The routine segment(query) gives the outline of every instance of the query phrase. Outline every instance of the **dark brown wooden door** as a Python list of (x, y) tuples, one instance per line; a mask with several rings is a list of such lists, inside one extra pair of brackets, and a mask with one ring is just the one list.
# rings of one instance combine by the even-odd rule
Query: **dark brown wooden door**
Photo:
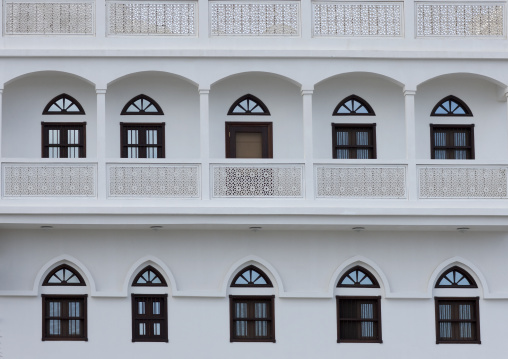
[(273, 158), (272, 147), (272, 123), (265, 122), (261, 123), (230, 122), (226, 122), (226, 158)]

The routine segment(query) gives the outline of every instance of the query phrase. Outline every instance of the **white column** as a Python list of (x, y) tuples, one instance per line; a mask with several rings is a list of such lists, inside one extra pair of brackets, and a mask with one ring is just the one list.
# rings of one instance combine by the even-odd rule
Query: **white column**
[(303, 144), (304, 150), (305, 172), (305, 196), (307, 200), (314, 200), (314, 180), (313, 157), (313, 123), (312, 102), (313, 88), (302, 88), (301, 92), (302, 96), (303, 110)]
[(198, 33), (198, 37), (202, 39), (207, 39), (210, 37), (209, 20), (209, 0), (198, 0), (198, 10), (196, 16), (198, 20), (198, 24), (197, 29)]
[(300, 8), (301, 30), (301, 39), (312, 39), (312, 26), (313, 20), (312, 1), (308, 0), (303, 0), (305, 1), (300, 1), (300, 5), (301, 9)]
[(97, 144), (97, 192), (99, 200), (105, 200), (107, 197), (107, 192), (106, 157), (106, 89), (96, 89), (97, 103), (97, 134), (96, 138)]
[(210, 89), (208, 88), (199, 88), (200, 104), (200, 147), (201, 169), (202, 184), (201, 186), (202, 200), (210, 200), (210, 174), (209, 135), (209, 95)]
[(3, 112), (2, 106), (3, 102), (3, 88), (0, 88), (0, 160), (2, 157), (2, 152), (3, 154), (2, 148), (3, 142), (2, 138)]
[(408, 167), (407, 170), (407, 180), (408, 200), (417, 200), (418, 191), (417, 184), (418, 186), (416, 163), (416, 137), (415, 98), (416, 90), (411, 90), (404, 88), (405, 108), (406, 148), (406, 158)]
[(106, 35), (106, 27), (107, 19), (108, 13), (107, 15), (106, 1), (104, 0), (95, 0), (95, 32), (96, 38), (104, 38)]

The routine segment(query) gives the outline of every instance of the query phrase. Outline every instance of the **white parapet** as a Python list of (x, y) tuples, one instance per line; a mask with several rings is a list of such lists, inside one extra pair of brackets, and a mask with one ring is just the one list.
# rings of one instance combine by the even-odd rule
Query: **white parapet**
[(295, 1), (259, 1), (254, 2), (238, 1), (210, 1), (210, 23), (212, 36), (298, 36), (300, 32), (300, 3)]
[(56, 164), (42, 163), (38, 164), (34, 163), (10, 163), (2, 165), (3, 183), (3, 197), (96, 197), (97, 169), (97, 164), (72, 164), (66, 163)]
[(95, 13), (94, 6), (94, 2), (90, 1), (82, 2), (12, 2), (5, 2), (4, 8), (5, 14), (5, 34), (10, 35), (49, 35), (92, 35), (95, 33), (94, 24)]
[(504, 24), (505, 7), (502, 3), (483, 2), (469, 3), (456, 2), (436, 3), (422, 3), (416, 4), (417, 37), (445, 36), (462, 37), (501, 37), (505, 35)]
[(407, 197), (406, 184), (406, 166), (402, 165), (366, 165), (362, 166), (344, 165), (315, 165), (316, 198), (378, 198), (395, 199)]
[(355, 37), (359, 36), (376, 37), (399, 37), (403, 35), (403, 7), (402, 2), (349, 2), (317, 1), (312, 3), (313, 15), (313, 36), (351, 36)]
[(419, 198), (462, 198), (469, 199), (492, 198), (507, 198), (507, 166), (458, 166), (418, 166), (419, 188)]
[(108, 164), (108, 197), (147, 198), (200, 198), (200, 167), (196, 164)]
[(113, 1), (107, 1), (107, 29), (108, 35), (155, 35), (178, 36), (197, 36), (197, 1), (160, 1), (155, 2)]
[(303, 188), (303, 164), (257, 164), (253, 165), (241, 164), (211, 164), (213, 198), (232, 198), (236, 197), (243, 198), (253, 197), (262, 198), (276, 198), (280, 197), (291, 198), (302, 198), (304, 193)]

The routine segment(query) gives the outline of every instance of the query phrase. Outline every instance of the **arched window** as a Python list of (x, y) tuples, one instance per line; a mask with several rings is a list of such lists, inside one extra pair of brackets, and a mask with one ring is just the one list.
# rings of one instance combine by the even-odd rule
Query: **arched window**
[(258, 98), (250, 94), (246, 94), (235, 101), (228, 111), (228, 115), (270, 115), (269, 111), (265, 104)]
[(129, 101), (124, 107), (121, 112), (121, 115), (164, 115), (163, 111), (157, 102), (151, 98), (143, 94), (140, 94)]
[(435, 288), (477, 288), (477, 285), (471, 275), (461, 268), (457, 266), (454, 266), (442, 274), (437, 281)]
[(43, 115), (84, 115), (85, 111), (79, 102), (74, 98), (64, 93), (53, 98), (46, 106), (43, 111)]
[(473, 116), (471, 111), (467, 104), (458, 98), (452, 95), (449, 95), (438, 102), (432, 110), (431, 116)]
[(44, 286), (84, 286), (86, 285), (81, 275), (73, 268), (66, 264), (62, 264), (51, 271), (46, 277), (43, 283)]
[(132, 286), (168, 286), (164, 278), (158, 270), (153, 267), (149, 265), (142, 270), (140, 272), (133, 281)]
[(235, 276), (232, 282), (231, 287), (273, 287), (272, 283), (266, 274), (254, 265), (250, 265), (241, 272)]
[(350, 95), (341, 101), (336, 107), (333, 112), (333, 116), (374, 116), (375, 113), (371, 106), (365, 100), (360, 97), (356, 95)]
[(364, 287), (379, 288), (379, 284), (373, 275), (369, 271), (364, 268), (360, 266), (356, 266), (352, 268), (341, 277), (336, 287)]

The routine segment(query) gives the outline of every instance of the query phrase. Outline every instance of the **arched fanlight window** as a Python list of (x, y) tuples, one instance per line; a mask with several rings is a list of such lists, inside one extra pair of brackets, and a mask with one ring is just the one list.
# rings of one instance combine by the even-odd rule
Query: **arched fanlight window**
[(266, 274), (254, 265), (250, 265), (237, 274), (232, 281), (231, 287), (273, 287), (272, 283)]
[(444, 98), (437, 103), (431, 112), (431, 116), (473, 116), (472, 112), (465, 102), (464, 102), (455, 96), (451, 95)]
[(379, 288), (379, 285), (376, 279), (369, 271), (364, 268), (360, 266), (355, 266), (348, 271), (342, 276), (338, 282), (337, 287), (364, 287)]
[(477, 288), (477, 285), (471, 275), (461, 268), (457, 266), (454, 266), (442, 274), (437, 281), (435, 288)]
[(250, 94), (248, 94), (241, 97), (233, 103), (228, 112), (228, 115), (270, 115), (269, 111), (265, 104), (258, 98)]
[(356, 95), (350, 95), (341, 101), (336, 107), (333, 112), (333, 116), (374, 116), (375, 113), (371, 106), (365, 100), (360, 97)]
[(121, 112), (121, 115), (164, 115), (163, 111), (157, 102), (151, 98), (143, 94), (140, 94), (129, 101), (124, 107)]
[(84, 115), (85, 111), (79, 102), (74, 98), (64, 93), (53, 98), (46, 106), (43, 111), (43, 115), (73, 115), (78, 114)]
[(132, 286), (168, 286), (164, 278), (158, 270), (153, 267), (149, 265), (139, 272), (137, 276), (133, 280)]
[(73, 268), (66, 264), (62, 264), (51, 271), (46, 277), (43, 283), (44, 286), (86, 286), (85, 282), (80, 274)]

